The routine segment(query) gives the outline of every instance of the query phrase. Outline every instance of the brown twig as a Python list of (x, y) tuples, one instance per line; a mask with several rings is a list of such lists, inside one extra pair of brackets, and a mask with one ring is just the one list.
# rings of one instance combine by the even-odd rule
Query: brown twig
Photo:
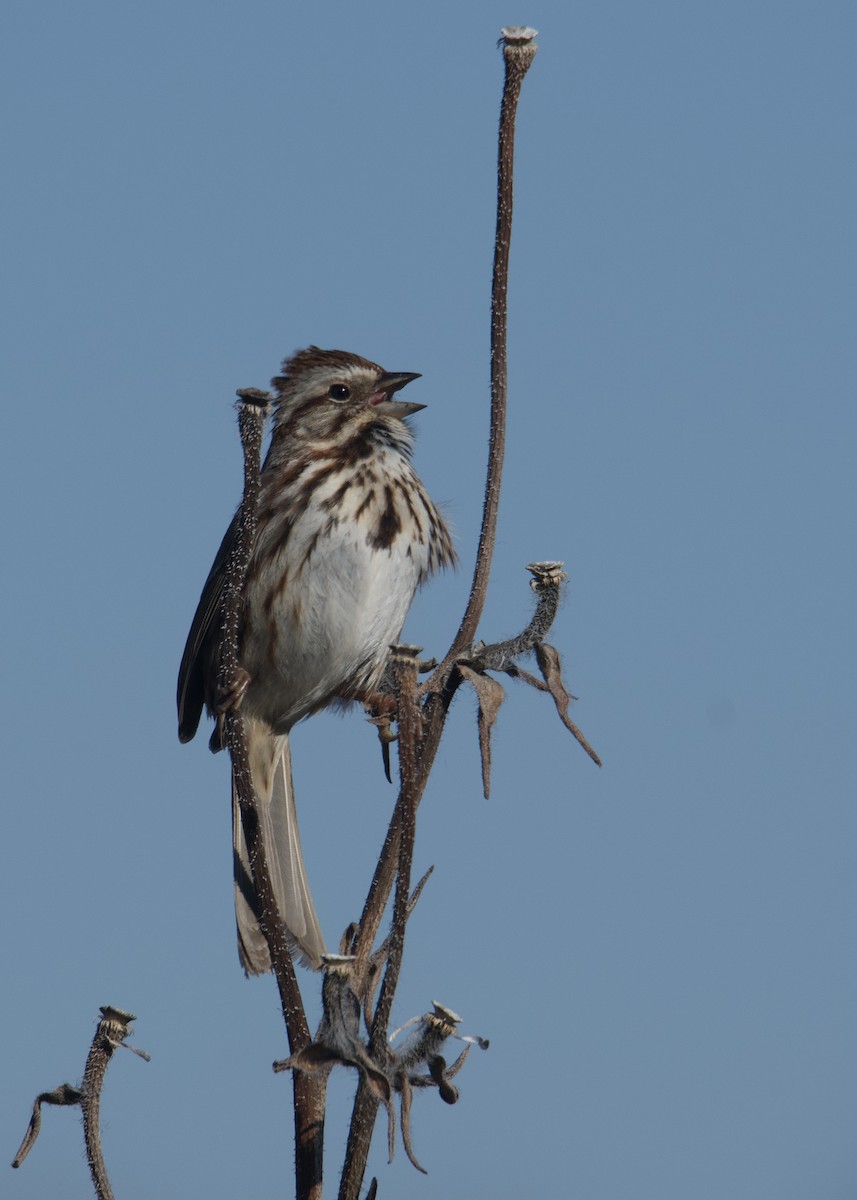
[[(311, 1036), (283, 923), (272, 886), (264, 843), (261, 835), (249, 764), (247, 742), (241, 710), (234, 706), (224, 715), (224, 735), (230, 752), (234, 783), (260, 911), (260, 925), (267, 939), (291, 1052), (295, 1053), (310, 1044)], [(230, 694), (239, 673), (238, 643), (239, 623), (244, 583), (254, 537), (259, 489), (260, 452), (269, 395), (252, 388), (239, 391), (239, 427), (244, 455), (244, 487), (238, 538), (227, 568), (221, 641), (221, 673), (219, 683), (223, 694)], [(321, 1197), (324, 1123), (324, 1079), (296, 1071), (293, 1076), (296, 1159), (296, 1194), (299, 1200), (317, 1200)]]
[(15, 1169), (19, 1168), (24, 1162), (35, 1142), (41, 1129), (41, 1107), (43, 1103), (59, 1106), (68, 1106), (79, 1105), (81, 1101), (81, 1091), (65, 1082), (52, 1091), (40, 1093), (35, 1099), (30, 1121), (26, 1133), (11, 1165)]
[[(366, 962), (395, 876), (396, 886), (386, 969), (372, 1024), (369, 1052), (375, 1061), (386, 1059), (389, 1018), (400, 971), (407, 919), (412, 907), (410, 888), (416, 812), (425, 784), (425, 776), (420, 777), (417, 766), (421, 717), (417, 699), (418, 647), (398, 646), (392, 651), (398, 701), (400, 792), (372, 884), (357, 937), (359, 960)], [(355, 1099), (340, 1187), (340, 1200), (356, 1200), (361, 1187), (379, 1100), (369, 1081), (362, 1076)]]
[[(448, 709), (461, 677), (454, 664), (457, 657), (472, 642), (483, 609), (494, 547), (505, 443), (507, 381), (506, 340), (508, 272), (512, 218), (515, 115), (522, 82), (536, 52), (534, 29), (503, 29), (505, 77), (500, 119), (498, 158), (498, 196), (492, 292), (491, 350), (491, 409), (488, 464), (481, 533), (470, 594), (460, 627), (444, 660), (424, 686), (426, 696), (411, 788), (413, 810), (419, 804), (438, 750)], [(395, 878), (402, 836), (401, 792), (368, 893), (355, 945), (358, 958), (368, 958)], [(362, 1079), (355, 1100), (338, 1200), (357, 1200), (363, 1179), (378, 1102)]]
[[(562, 677), (559, 652), (544, 641), (556, 614), (563, 585), (567, 579), (560, 561), (530, 563), (527, 569), (532, 573), (531, 587), (538, 597), (535, 611), (527, 627), (516, 637), (486, 646), (479, 644), (473, 647), (468, 657), (459, 659), (457, 664), (460, 674), (475, 688), (479, 701), (479, 731), (483, 773), (483, 789), (487, 799), (490, 768), (490, 734), (504, 695), (500, 685), (485, 675), (485, 671), (501, 671), (551, 695), (561, 720), (597, 766), (602, 766), (601, 759), (569, 716), (568, 709), (573, 698), (566, 689)], [(519, 666), (517, 659), (530, 651), (534, 652), (543, 678), (539, 679)]]
[[(522, 83), (536, 53), (535, 30), (528, 28), (505, 28), (501, 40), (505, 64), (505, 77), (499, 126), (497, 212), (492, 290), (491, 350), (491, 409), (489, 451), (482, 525), (471, 590), (461, 624), (447, 655), (424, 685), (426, 722), (418, 759), (417, 804), (422, 795), (437, 752), (449, 707), (460, 680), (454, 661), (472, 642), (484, 604), (494, 547), (504, 453), (507, 398), (507, 365), (506, 340), (508, 275), (513, 205), (515, 119)], [(355, 954), (368, 954), (386, 907), (395, 873), (399, 834), (395, 812), (378, 862), (361, 919)]]
[(131, 1014), (112, 1006), (102, 1006), (100, 1019), (87, 1057), (81, 1087), (77, 1089), (68, 1084), (63, 1084), (51, 1092), (40, 1094), (36, 1099), (27, 1132), (12, 1164), (17, 1169), (25, 1160), (37, 1138), (41, 1127), (41, 1104), (70, 1105), (79, 1104), (82, 1110), (86, 1151), (93, 1184), (98, 1200), (114, 1200), (102, 1154), (100, 1126), (100, 1102), (107, 1066), (115, 1050), (121, 1045), (131, 1049), (147, 1061), (149, 1057), (145, 1052), (129, 1046), (125, 1040), (131, 1031), (131, 1024), (136, 1018)]
[(507, 399), (507, 304), (509, 261), (512, 228), (515, 128), (516, 113), (523, 80), (536, 54), (535, 29), (506, 27), (501, 42), (506, 67), (499, 128), (497, 190), (497, 209), (492, 287), (491, 328), (491, 407), (488, 466), (479, 544), (470, 593), (464, 615), (444, 664), (447, 670), (453, 661), (473, 640), (484, 606), (494, 549), (505, 446)]
[(417, 758), (421, 717), (417, 699), (417, 646), (400, 645), (393, 648), (392, 659), (395, 673), (398, 702), (399, 754), (401, 788), (398, 804), (398, 858), (392, 923), (386, 970), (374, 1016), (370, 1050), (375, 1050), (379, 1043), (386, 1044), (390, 1013), (402, 963), (406, 925), (410, 908), (410, 884), (416, 824), (416, 815), (420, 794), (418, 790)]

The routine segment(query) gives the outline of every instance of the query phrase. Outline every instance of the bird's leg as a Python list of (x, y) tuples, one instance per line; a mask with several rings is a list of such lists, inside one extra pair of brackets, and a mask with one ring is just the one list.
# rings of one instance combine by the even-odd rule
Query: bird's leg
[(220, 717), (240, 706), (251, 680), (249, 673), (239, 665), (235, 670), (233, 678), (229, 686), (218, 694), (214, 708), (215, 715)]
[(224, 718), (227, 713), (240, 707), (251, 680), (250, 674), (243, 668), (238, 666), (235, 671), (232, 681), (226, 689), (219, 691), (212, 706), (212, 712), (216, 719), (215, 727), (208, 745), (213, 754), (225, 748)]
[(392, 782), (390, 760), (390, 746), (398, 737), (391, 727), (397, 716), (396, 698), (393, 694), (381, 691), (362, 693), (358, 698), (363, 704), (369, 722), (376, 726), (381, 745), (384, 770), (388, 782)]

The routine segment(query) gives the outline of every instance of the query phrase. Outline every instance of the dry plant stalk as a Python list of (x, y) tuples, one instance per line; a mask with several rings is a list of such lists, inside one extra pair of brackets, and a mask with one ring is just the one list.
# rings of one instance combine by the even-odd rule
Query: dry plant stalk
[[(498, 149), (498, 196), (491, 320), (491, 410), (488, 464), (480, 539), (467, 606), (449, 651), (421, 687), (417, 647), (392, 647), (392, 716), (375, 716), (389, 768), (390, 721), (398, 723), (400, 790), (359, 921), (344, 933), (339, 954), (324, 957), (322, 987), (323, 1018), (315, 1037), (311, 1036), (286, 934), (271, 882), (249, 769), (247, 739), (239, 703), (225, 706), (220, 718), (231, 759), (242, 825), (259, 906), (259, 922), (269, 946), (291, 1053), (273, 1069), (293, 1071), (297, 1200), (321, 1200), (326, 1079), (335, 1065), (356, 1069), (358, 1082), (339, 1190), (340, 1200), (357, 1200), (361, 1190), (373, 1128), (381, 1104), (387, 1109), (390, 1158), (395, 1145), (394, 1095), (400, 1096), (402, 1137), (409, 1160), (422, 1172), (411, 1142), (410, 1115), (413, 1089), (436, 1088), (445, 1103), (455, 1103), (459, 1093), (450, 1081), (464, 1063), (469, 1045), (449, 1067), (440, 1051), (448, 1038), (457, 1036), (458, 1015), (439, 1003), (419, 1020), (418, 1031), (398, 1050), (393, 1050), (387, 1030), (401, 967), (407, 922), (428, 875), (410, 892), (417, 809), (437, 754), (451, 700), (463, 682), (473, 686), (478, 699), (478, 729), (485, 795), (490, 789), (490, 737), (505, 692), (487, 672), (502, 672), (551, 694), (562, 721), (599, 766), (601, 762), (567, 714), (571, 697), (563, 684), (559, 654), (543, 640), (554, 620), (564, 579), (561, 562), (535, 563), (529, 566), (537, 599), (532, 619), (517, 637), (489, 645), (473, 643), (484, 606), (494, 548), (505, 443), (507, 391), (507, 290), (512, 221), (515, 114), (523, 80), (536, 54), (535, 29), (506, 28), (501, 39), (505, 66)], [(255, 531), (262, 438), (271, 395), (256, 388), (238, 392), (239, 426), (244, 457), (244, 487), (237, 538), (226, 571), (219, 684), (222, 696), (235, 695), (239, 672), (239, 626), (245, 579)], [(13, 1165), (20, 1165), (38, 1135), (41, 1103), (82, 1104), (88, 1155), (98, 1198), (112, 1200), (98, 1139), (98, 1106), (105, 1068), (116, 1045), (124, 1044), (133, 1016), (105, 1007), (80, 1090), (66, 1085), (37, 1098), (29, 1131)], [(389, 935), (375, 948), (385, 910), (394, 892)], [(520, 668), (518, 658), (533, 651), (542, 679)], [(481, 1038), (463, 1038), (467, 1042), (488, 1046)], [(378, 1181), (372, 1180), (368, 1195), (375, 1196)]]
[(20, 1167), (34, 1145), (41, 1128), (41, 1107), (43, 1103), (64, 1106), (79, 1105), (82, 1111), (86, 1152), (94, 1189), (98, 1200), (114, 1200), (101, 1149), (100, 1102), (107, 1067), (115, 1050), (123, 1045), (148, 1062), (149, 1054), (126, 1043), (136, 1016), (112, 1006), (101, 1006), (101, 1015), (86, 1061), (82, 1083), (78, 1089), (65, 1082), (51, 1092), (40, 1093), (36, 1098), (29, 1126), (12, 1164), (13, 1168)]
[[(501, 109), (498, 161), (498, 199), (492, 296), (491, 353), (491, 416), (488, 465), (481, 533), (469, 599), (458, 631), (442, 664), (436, 669), (423, 689), (421, 730), (415, 766), (414, 805), (419, 804), (435, 759), (452, 696), (463, 678), (456, 662), (473, 639), (484, 605), (494, 546), (505, 443), (507, 382), (506, 334), (508, 270), (512, 214), (515, 115), (523, 79), (536, 53), (535, 29), (503, 29), (502, 45), (505, 64), (505, 80)], [(362, 1183), (378, 1104), (370, 1088), (361, 1079), (355, 1100), (339, 1194), (340, 1200), (357, 1200)], [(380, 856), (355, 941), (356, 954), (365, 956), (375, 937), (390, 892), (399, 857), (402, 835), (397, 806)], [(373, 1032), (373, 1049), (378, 1051)]]
[[(515, 116), (522, 83), (536, 51), (534, 29), (503, 30), (505, 72), (498, 149), (498, 200), (492, 296), (491, 355), (491, 412), (488, 466), (480, 538), (468, 603), (449, 652), (421, 689), (417, 684), (417, 647), (392, 647), (394, 713), (398, 724), (400, 791), (359, 922), (343, 936), (340, 955), (325, 956), (322, 992), (324, 1017), (314, 1040), (310, 1038), (283, 927), (269, 883), (246, 760), (246, 746), (239, 708), (225, 717), (227, 741), (240, 785), (240, 809), (265, 931), (278, 981), (291, 1054), (274, 1068), (294, 1072), (297, 1192), (298, 1200), (319, 1200), (322, 1184), (322, 1144), (325, 1084), (333, 1065), (346, 1065), (358, 1071), (358, 1083), (339, 1191), (340, 1200), (358, 1200), (379, 1106), (387, 1108), (389, 1156), (394, 1148), (393, 1090), (401, 1095), (403, 1137), (408, 1158), (422, 1171), (411, 1145), (409, 1117), (413, 1087), (436, 1087), (445, 1101), (453, 1104), (458, 1094), (448, 1080), (464, 1061), (464, 1054), (448, 1069), (436, 1046), (456, 1028), (450, 1017), (426, 1016), (423, 1042), (435, 1048), (401, 1060), (389, 1047), (388, 1025), (400, 969), (407, 921), (417, 897), (409, 895), (416, 812), (436, 756), (452, 698), (463, 681), (475, 687), (479, 703), (479, 734), (485, 792), (490, 786), (490, 733), (503, 697), (502, 686), (486, 672), (502, 671), (551, 694), (564, 723), (598, 764), (597, 756), (568, 717), (569, 695), (562, 681), (559, 654), (543, 640), (554, 618), (565, 576), (560, 562), (530, 565), (538, 604), (530, 621), (518, 637), (488, 646), (473, 643), (485, 601), (495, 540), (505, 441), (507, 392), (507, 288), (512, 219)], [(229, 606), (224, 625), (222, 693), (231, 693), (238, 671), (237, 624), (245, 571), (252, 543), (265, 393), (243, 392), (241, 417), (245, 462), (245, 491), (241, 514), (241, 536), (229, 573)], [(395, 887), (391, 931), (379, 949), (375, 948), (383, 916)], [(517, 658), (534, 651), (543, 680), (519, 668)], [(389, 767), (390, 718), (376, 718)], [(247, 416), (247, 401), (257, 405), (257, 421)], [(420, 1060), (429, 1066), (427, 1075), (413, 1069)], [(369, 1035), (365, 1041), (360, 1031), (361, 1012)]]
[[(293, 963), (271, 881), (250, 773), (247, 740), (240, 706), (231, 706), (223, 715), (225, 743), (230, 754), (240, 814), (261, 914), (261, 926), (267, 939), (291, 1052), (299, 1051), (310, 1043), (311, 1037)], [(221, 637), (221, 690), (225, 696), (232, 690), (239, 671), (238, 641), (240, 612), (244, 584), (254, 536), (258, 498), (260, 453), (269, 395), (256, 389), (243, 389), (238, 393), (239, 427), (244, 455), (244, 487), (238, 536), (226, 573), (223, 627)], [(307, 1200), (321, 1196), (325, 1099), (323, 1082), (305, 1072), (293, 1072), (294, 1099), (296, 1195)]]

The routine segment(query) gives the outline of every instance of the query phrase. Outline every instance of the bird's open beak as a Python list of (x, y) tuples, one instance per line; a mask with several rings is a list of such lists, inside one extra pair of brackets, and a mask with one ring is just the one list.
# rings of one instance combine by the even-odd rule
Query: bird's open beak
[(413, 403), (391, 399), (392, 395), (412, 381), (421, 377), (419, 373), (391, 372), (386, 372), (379, 377), (376, 386), (376, 391), (370, 399), (370, 404), (380, 415), (395, 417), (401, 419), (425, 408), (425, 404)]

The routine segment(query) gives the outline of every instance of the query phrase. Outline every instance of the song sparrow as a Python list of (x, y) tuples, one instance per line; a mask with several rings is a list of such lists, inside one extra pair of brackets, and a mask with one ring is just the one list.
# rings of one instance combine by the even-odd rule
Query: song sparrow
[[(410, 464), (413, 436), (404, 419), (426, 406), (394, 399), (393, 395), (419, 375), (386, 371), (355, 354), (312, 346), (293, 355), (272, 382), (276, 393), (271, 441), (262, 470), (256, 535), (247, 574), (240, 630), (240, 662), (248, 682), (240, 701), (247, 733), (252, 777), (278, 906), (294, 948), (306, 964), (317, 966), (325, 946), (306, 876), (297, 822), (290, 761), (289, 732), (300, 719), (335, 702), (365, 698), (381, 682), (390, 644), (397, 641), (417, 587), (435, 571), (455, 561), (448, 528)], [(222, 701), (217, 684), (225, 568), (237, 531), (237, 514), (226, 534), (206, 582), (190, 630), (178, 677), (179, 738), (186, 743), (196, 731), (204, 704), (211, 715)], [(233, 793), (235, 896), (240, 960), (248, 974), (270, 970), (268, 946), (260, 930), (247, 850)]]

